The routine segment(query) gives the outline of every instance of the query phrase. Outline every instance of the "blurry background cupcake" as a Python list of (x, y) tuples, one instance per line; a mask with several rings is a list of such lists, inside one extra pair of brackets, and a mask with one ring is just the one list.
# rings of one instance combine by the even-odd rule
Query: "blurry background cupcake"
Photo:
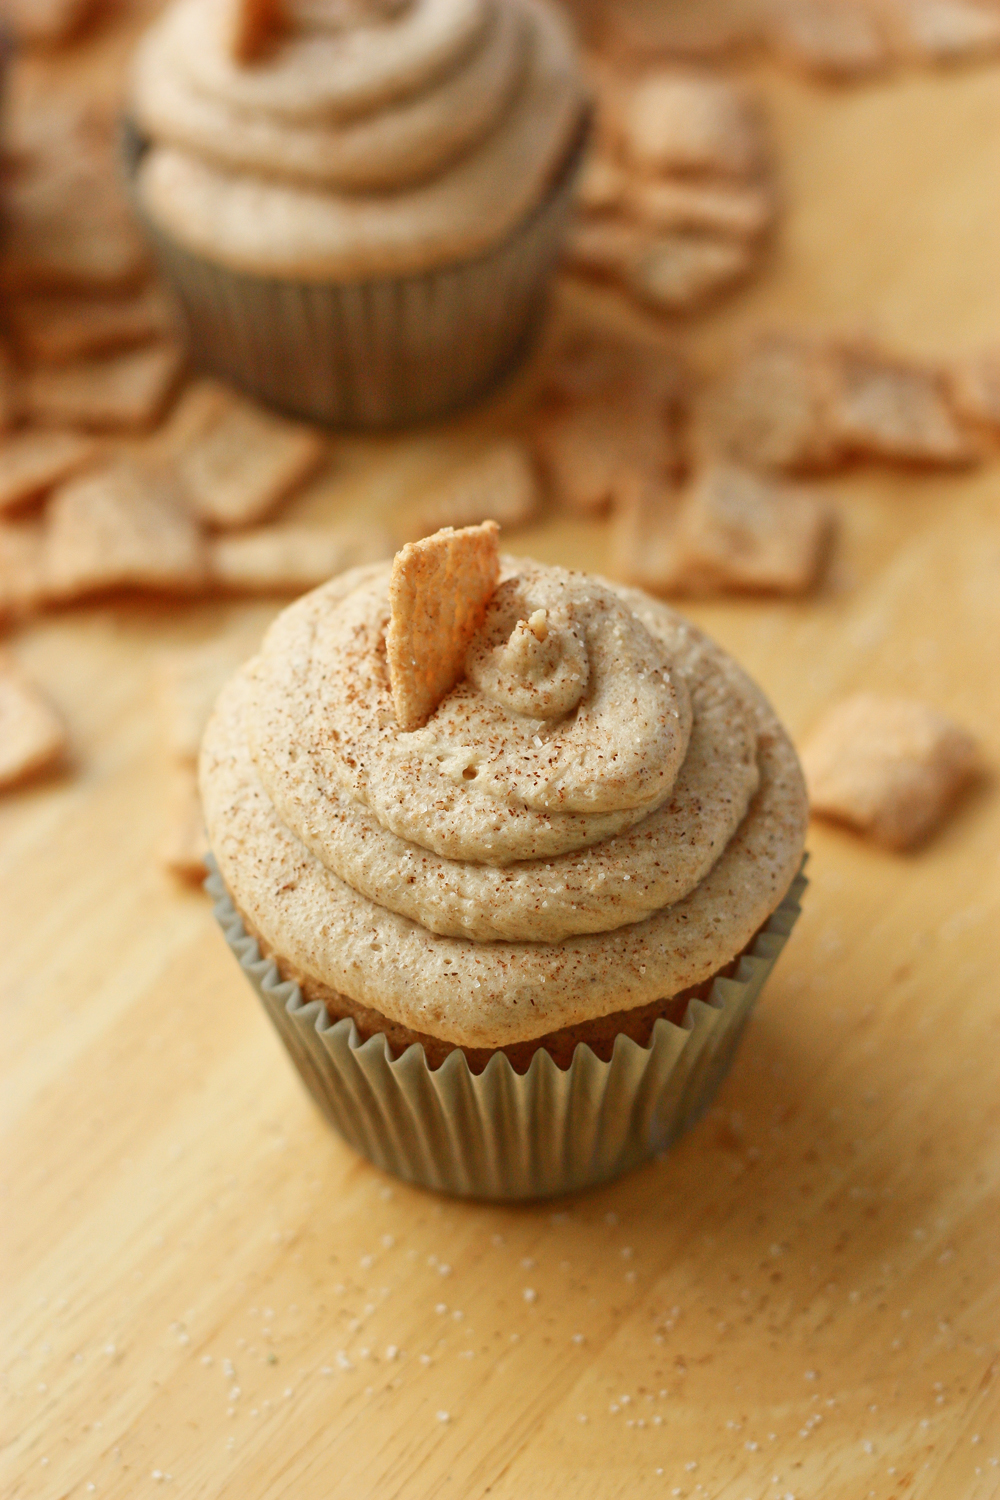
[(278, 0), (175, 0), (143, 41), (134, 66), (129, 157), (137, 199), (165, 273), (181, 297), (196, 360), (278, 406), (329, 423), (380, 427), (430, 417), (473, 398), (509, 369), (531, 340), (561, 238), (585, 128), (585, 98), (572, 39), (560, 14), (539, 0)]

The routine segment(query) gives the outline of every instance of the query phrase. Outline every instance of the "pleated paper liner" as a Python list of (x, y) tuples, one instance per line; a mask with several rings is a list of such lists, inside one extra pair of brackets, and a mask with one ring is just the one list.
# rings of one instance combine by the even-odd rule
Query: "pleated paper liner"
[[(583, 120), (542, 201), (507, 237), (485, 253), (415, 275), (312, 284), (240, 273), (190, 252), (161, 231), (145, 213), (137, 193), (131, 194), (162, 273), (178, 298), (196, 365), (230, 380), (268, 404), (305, 419), (343, 428), (390, 428), (431, 419), (464, 406), (496, 385), (527, 353), (540, 325), (547, 290), (566, 229), (574, 185), (589, 132), (589, 119)], [(128, 119), (122, 133), (125, 174), (133, 185), (148, 142)]]
[(332, 1021), (321, 1002), (304, 1002), (298, 984), (283, 980), (273, 959), (262, 959), (257, 941), (248, 935), (212, 860), (206, 885), (225, 936), (320, 1109), (346, 1141), (380, 1168), (410, 1182), (458, 1196), (497, 1200), (541, 1198), (581, 1190), (610, 1180), (660, 1152), (706, 1111), (729, 1068), (748, 1016), (797, 919), (807, 879), (800, 873), (729, 979), (716, 978), (707, 1001), (691, 999), (682, 1025), (658, 1018), (646, 1048), (619, 1034), (609, 1062), (602, 1062), (586, 1044), (577, 1045), (569, 1070), (560, 1070), (543, 1048), (537, 1051), (526, 1074), (518, 1075), (503, 1052), (494, 1056), (480, 1075), (473, 1075), (461, 1050), (453, 1051), (436, 1071), (429, 1068), (419, 1043), (394, 1059), (383, 1034), (361, 1042), (353, 1018)]

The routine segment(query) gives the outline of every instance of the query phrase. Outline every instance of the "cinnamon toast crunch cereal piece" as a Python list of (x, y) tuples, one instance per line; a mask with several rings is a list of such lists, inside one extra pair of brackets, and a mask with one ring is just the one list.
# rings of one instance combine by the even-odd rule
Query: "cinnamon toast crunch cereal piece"
[(200, 427), (178, 459), (178, 474), (194, 513), (206, 522), (221, 528), (247, 525), (263, 519), (314, 472), (327, 449), (320, 431), (270, 412), (222, 386), (206, 381), (189, 400), (201, 403)]
[(744, 183), (727, 179), (697, 181), (681, 178), (652, 178), (631, 176), (625, 182), (624, 198), (628, 208), (642, 222), (659, 231), (692, 230), (752, 240), (760, 236), (773, 220), (775, 209), (773, 192), (762, 183)]
[(43, 428), (23, 430), (0, 440), (0, 513), (37, 497), (90, 464), (100, 450), (96, 441), (75, 431)]
[(46, 586), (53, 596), (66, 599), (114, 588), (146, 588), (184, 592), (201, 586), (206, 581), (206, 553), (201, 533), (167, 474), (122, 459), (67, 483), (52, 496), (47, 510), (43, 574)]
[(620, 0), (613, 6), (604, 7), (605, 28), (600, 37), (601, 48), (625, 64), (634, 65), (667, 59), (715, 59), (751, 45), (758, 39), (760, 30), (759, 8), (749, 0), (673, 0), (669, 5), (660, 0)]
[(43, 526), (37, 519), (15, 521), (0, 521), (0, 623), (29, 614), (44, 598), (43, 574)]
[(626, 175), (619, 164), (609, 154), (595, 149), (585, 159), (577, 186), (577, 200), (585, 212), (599, 214), (618, 207), (623, 199), (626, 183)]
[(33, 774), (54, 764), (65, 752), (67, 741), (65, 725), (51, 704), (7, 655), (0, 656), (0, 787), (12, 786)]
[(206, 860), (209, 850), (197, 782), (197, 774), (193, 765), (179, 765), (171, 768), (167, 805), (167, 825), (159, 850), (161, 864), (180, 880), (200, 885), (206, 877)]
[(976, 745), (968, 733), (939, 712), (918, 701), (862, 693), (841, 702), (828, 712), (805, 745), (802, 755), (812, 812), (848, 823), (889, 849), (904, 850), (920, 842), (937, 826), (966, 783), (975, 776), (979, 763)]
[(936, 371), (887, 359), (872, 350), (845, 350), (839, 365), (838, 377), (830, 407), (830, 424), (841, 447), (850, 454), (903, 462), (946, 466), (966, 464), (976, 458), (976, 445), (956, 421), (948, 403), (943, 379)]
[(479, 524), (488, 519), (495, 520), (502, 529), (511, 529), (529, 522), (537, 515), (541, 499), (539, 481), (529, 453), (523, 444), (512, 439), (497, 443), (471, 464), (450, 478), (433, 496), (407, 511), (404, 520), (407, 540), (427, 536), (446, 526), (458, 529)]
[(11, 305), (10, 314), (18, 345), (26, 358), (42, 363), (60, 364), (168, 338), (176, 325), (169, 300), (158, 287), (152, 285), (135, 294), (122, 297), (38, 296), (19, 300)]
[(671, 69), (649, 74), (633, 87), (623, 107), (623, 145), (627, 157), (638, 170), (653, 174), (700, 173), (745, 176), (757, 172), (764, 163), (764, 146), (759, 119), (746, 94), (735, 85), (710, 73), (687, 69)]
[(754, 592), (777, 594), (801, 594), (814, 584), (827, 549), (832, 527), (832, 512), (825, 500), (801, 488), (782, 485), (730, 466), (716, 466), (706, 471), (685, 498), (678, 513), (673, 540), (673, 575), (660, 580), (660, 592), (691, 594)]
[(741, 241), (704, 234), (679, 233), (658, 238), (627, 268), (626, 281), (629, 288), (642, 302), (658, 311), (674, 314), (699, 310), (743, 280), (753, 268), (756, 259), (751, 249)]
[(534, 430), (536, 453), (557, 507), (574, 515), (591, 516), (601, 515), (614, 503), (624, 476), (634, 468), (666, 474), (676, 467), (677, 454), (673, 431), (667, 414), (653, 410), (626, 389), (614, 399), (598, 398), (540, 415)]
[(789, 335), (769, 335), (753, 346), (725, 372), (710, 394), (704, 413), (704, 437), (710, 451), (757, 469), (793, 472), (830, 469), (843, 459), (843, 445), (831, 422), (831, 407), (837, 387), (838, 359), (835, 348)]
[(391, 616), (386, 635), (387, 660), (396, 718), (401, 731), (413, 730), (423, 725), (463, 674), (466, 649), (483, 619), (499, 578), (498, 525), (489, 520), (478, 526), (456, 531), (446, 529), (433, 536), (404, 546), (394, 559), (389, 590)]
[(123, 354), (65, 365), (36, 367), (25, 376), (25, 399), (29, 414), (40, 423), (76, 426), (93, 431), (127, 431), (147, 429), (157, 421), (174, 390), (186, 359), (181, 348), (169, 342)]
[(612, 518), (611, 539), (612, 570), (616, 578), (654, 593), (668, 592), (679, 573), (676, 541), (678, 505), (677, 494), (663, 478), (640, 469), (631, 469), (621, 479)]
[(851, 0), (780, 0), (770, 11), (768, 29), (770, 38), (778, 54), (792, 66), (814, 77), (836, 80), (848, 80), (886, 72), (893, 58), (883, 24), (874, 6)]
[(619, 217), (606, 218), (582, 218), (572, 225), (564, 245), (563, 258), (568, 268), (582, 275), (613, 280), (627, 275), (632, 265), (648, 246), (649, 234), (635, 224)]
[(387, 532), (379, 526), (344, 523), (325, 526), (311, 525), (265, 526), (213, 537), (209, 541), (209, 563), (212, 579), (228, 591), (249, 594), (298, 594), (317, 586), (350, 567), (375, 562), (392, 555), (393, 547)]

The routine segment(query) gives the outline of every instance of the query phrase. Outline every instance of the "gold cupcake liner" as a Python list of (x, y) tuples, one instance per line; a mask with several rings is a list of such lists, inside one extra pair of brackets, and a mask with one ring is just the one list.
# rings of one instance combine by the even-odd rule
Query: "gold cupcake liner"
[[(589, 131), (589, 120), (584, 118), (540, 204), (498, 244), (485, 253), (416, 274), (322, 283), (299, 282), (237, 272), (189, 251), (159, 229), (146, 214), (136, 192), (132, 196), (162, 274), (177, 296), (196, 365), (237, 384), (269, 405), (306, 419), (341, 428), (391, 428), (439, 417), (482, 396), (523, 360), (540, 326), (548, 286), (566, 230), (574, 186)], [(124, 170), (131, 186), (148, 142), (128, 119), (122, 130)]]
[(262, 958), (257, 941), (248, 935), (212, 860), (206, 886), (227, 940), (323, 1114), (349, 1144), (383, 1170), (408, 1181), (453, 1195), (491, 1200), (542, 1198), (581, 1190), (611, 1180), (664, 1149), (707, 1110), (728, 1071), (748, 1016), (798, 917), (806, 879), (801, 872), (730, 978), (716, 978), (707, 1001), (692, 998), (681, 1025), (658, 1018), (646, 1048), (619, 1034), (609, 1062), (602, 1062), (586, 1044), (577, 1045), (570, 1068), (561, 1071), (544, 1049), (537, 1050), (525, 1075), (516, 1073), (504, 1053), (494, 1055), (481, 1075), (473, 1075), (461, 1050), (454, 1051), (433, 1071), (416, 1042), (395, 1059), (383, 1034), (361, 1041), (353, 1018), (332, 1021), (321, 1002), (305, 1002), (297, 984), (283, 980), (273, 959)]

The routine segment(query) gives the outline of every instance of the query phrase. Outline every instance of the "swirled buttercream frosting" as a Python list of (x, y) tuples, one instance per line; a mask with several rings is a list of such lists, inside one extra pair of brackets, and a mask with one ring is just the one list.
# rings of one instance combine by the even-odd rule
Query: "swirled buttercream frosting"
[(805, 792), (795, 750), (760, 691), (722, 650), (670, 609), (641, 593), (575, 572), (504, 557), (499, 584), (467, 652), (464, 676), (420, 729), (403, 732), (395, 720), (384, 641), (389, 615), (389, 566), (353, 570), (300, 600), (277, 618), (256, 657), (224, 689), (204, 741), (200, 780), (211, 847), (236, 905), (280, 965), (420, 1033), (468, 1047), (499, 1047), (671, 996), (708, 978), (742, 950), (784, 896), (800, 865), (806, 820)]
[(581, 120), (582, 92), (574, 49), (563, 18), (543, 0), (400, 0), (396, 3), (309, 4), (286, 0), (286, 26), (266, 56), (249, 64), (234, 59), (229, 41), (232, 0), (174, 0), (140, 45), (134, 68), (131, 109), (152, 144), (140, 170), (139, 192), (149, 216), (190, 249), (238, 269), (310, 280), (412, 272), (476, 253), (498, 242), (542, 199)]

